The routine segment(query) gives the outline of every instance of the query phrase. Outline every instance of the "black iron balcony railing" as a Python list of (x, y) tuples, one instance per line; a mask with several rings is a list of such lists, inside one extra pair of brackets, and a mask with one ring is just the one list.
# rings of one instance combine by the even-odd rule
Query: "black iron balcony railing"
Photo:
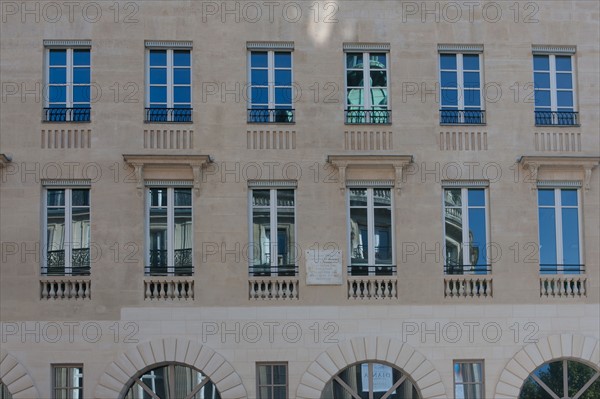
[(183, 123), (191, 123), (193, 110), (192, 108), (145, 108), (145, 122), (160, 122)]
[(90, 118), (91, 108), (81, 108), (43, 108), (43, 121), (48, 122), (90, 122)]
[(391, 124), (391, 117), (392, 111), (385, 109), (357, 110), (355, 109), (345, 109), (345, 122), (348, 124)]
[(248, 109), (247, 119), (248, 123), (295, 123), (295, 109)]
[(581, 274), (585, 273), (585, 265), (581, 264), (540, 264), (540, 274)]
[(479, 265), (474, 265), (452, 264), (445, 264), (444, 267), (444, 274), (449, 275), (468, 275), (487, 274), (491, 273), (491, 264)]
[(481, 125), (486, 123), (486, 117), (485, 110), (455, 110), (442, 109), (440, 112), (440, 124), (476, 124)]
[(47, 251), (46, 256), (46, 265), (42, 271), (42, 275), (53, 276), (63, 276), (67, 275), (78, 276), (85, 276), (90, 275), (90, 248), (82, 248), (80, 249), (71, 249), (71, 265), (68, 269), (65, 265), (65, 250), (61, 250)]
[(578, 112), (554, 111), (535, 111), (535, 126), (574, 126), (579, 125), (579, 116)]
[(286, 264), (284, 265), (273, 266), (267, 265), (251, 265), (249, 268), (249, 272), (250, 276), (256, 277), (273, 276), (298, 276), (298, 266), (294, 264)]
[(365, 265), (356, 264), (347, 266), (347, 271), (349, 276), (391, 276), (396, 275), (397, 269), (397, 265)]
[(174, 250), (174, 266), (168, 266), (168, 250), (150, 250), (150, 255), (149, 264), (145, 268), (145, 274), (152, 276), (166, 276), (170, 275), (177, 276), (189, 276), (193, 275), (192, 250), (191, 248)]

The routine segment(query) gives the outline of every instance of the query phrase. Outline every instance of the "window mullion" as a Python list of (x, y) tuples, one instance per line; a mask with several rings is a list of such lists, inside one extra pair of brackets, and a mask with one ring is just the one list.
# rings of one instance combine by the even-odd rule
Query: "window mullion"
[(271, 231), (270, 244), (270, 248), (271, 256), (270, 263), (272, 270), (275, 270), (274, 274), (278, 276), (278, 270), (277, 266), (278, 258), (277, 228), (277, 189), (270, 189), (270, 199), (271, 203), (270, 210), (270, 223)]
[(554, 189), (555, 199), (555, 205), (556, 233), (557, 264), (557, 272), (561, 274), (564, 270), (563, 234), (562, 223), (562, 210), (561, 193), (561, 189)]
[(268, 55), (267, 63), (268, 73), (268, 109), (275, 109), (275, 69), (274, 52), (269, 50)]
[(468, 188), (461, 188), (461, 201), (462, 223), (462, 241), (463, 261), (463, 265), (471, 266), (470, 253), (469, 227), (469, 215), (468, 192)]
[(151, 198), (151, 188), (146, 188), (146, 204), (144, 212), (145, 212), (145, 224), (146, 222), (145, 231), (145, 240), (146, 244), (145, 246), (146, 250), (145, 251), (145, 267), (148, 267), (149, 271), (150, 263), (150, 252), (151, 248), (150, 233), (150, 220)]
[[(369, 57), (370, 53), (366, 52), (363, 55), (363, 81), (364, 89), (363, 94), (364, 110), (372, 110), (371, 95), (370, 69), (370, 59)], [(365, 113), (366, 119), (365, 117), (365, 122), (370, 123), (370, 112)]]
[(375, 271), (375, 254), (374, 247), (375, 249), (374, 218), (374, 210), (373, 189), (368, 187), (367, 192), (367, 210), (368, 232), (368, 255), (369, 275), (373, 275)]
[(174, 53), (172, 49), (168, 49), (167, 52), (167, 108), (174, 108), (174, 94), (173, 73), (174, 57)]
[(464, 110), (464, 100), (466, 93), (464, 82), (463, 54), (458, 53), (457, 55), (456, 53), (457, 74), (458, 102), (458, 106), (459, 110)]
[(73, 53), (73, 49), (67, 49), (66, 52), (66, 88), (65, 86), (66, 92), (66, 108), (72, 108), (73, 106), (73, 59), (74, 55)]
[(551, 111), (556, 112), (557, 110), (557, 94), (556, 71), (556, 55), (549, 55), (550, 80), (550, 85), (551, 107)]
[(65, 229), (64, 246), (65, 268), (64, 275), (71, 275), (72, 271), (72, 266), (71, 262), (72, 256), (72, 203), (71, 199), (72, 191), (71, 189), (65, 189), (65, 210), (64, 214), (65, 220)]

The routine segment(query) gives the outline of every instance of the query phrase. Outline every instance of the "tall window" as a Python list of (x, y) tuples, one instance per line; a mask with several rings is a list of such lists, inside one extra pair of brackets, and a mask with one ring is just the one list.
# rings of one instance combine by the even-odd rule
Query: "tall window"
[(45, 190), (46, 198), (46, 240), (45, 244), (46, 256), (41, 274), (58, 276), (71, 275), (90, 275), (90, 190), (86, 188), (49, 188)]
[(190, 367), (173, 363), (168, 363), (136, 375), (127, 390), (124, 399), (201, 399), (220, 399), (221, 397), (216, 387), (210, 378), (200, 371)]
[(472, 54), (452, 53), (440, 53), (440, 83), (441, 97), (440, 124), (485, 124), (485, 112), (483, 107), (481, 62), (482, 54), (476, 53)]
[(191, 64), (191, 49), (157, 49), (149, 48), (147, 52), (147, 104), (145, 121), (150, 122), (192, 122)]
[(248, 118), (248, 122), (259, 123), (294, 123), (292, 73), (292, 51), (249, 51), (249, 78), (250, 84)]
[(488, 261), (487, 249), (488, 237), (487, 214), (487, 199), (486, 190), (482, 188), (445, 188), (444, 193), (445, 237), (445, 274), (485, 274), (491, 270)]
[(485, 399), (484, 380), (484, 372), (483, 361), (454, 361), (454, 399)]
[(44, 120), (54, 122), (89, 122), (91, 106), (90, 98), (91, 76), (91, 61), (89, 48), (46, 48), (47, 71), (46, 78), (46, 106), (44, 110)]
[(83, 399), (83, 367), (79, 365), (66, 365), (62, 366), (52, 365), (53, 389), (53, 399)]
[(581, 263), (580, 224), (580, 193), (578, 189), (554, 188), (552, 189), (538, 189), (539, 233), (540, 273), (545, 274), (568, 273), (584, 273), (584, 267)]
[(578, 115), (576, 111), (575, 94), (574, 90), (575, 82), (573, 59), (571, 55), (551, 55), (534, 54), (533, 58), (534, 76), (535, 100), (535, 121), (536, 125), (578, 125)]
[(396, 268), (393, 255), (394, 249), (392, 208), (392, 188), (350, 188), (348, 192), (349, 214), (349, 237), (351, 260), (349, 268), (349, 275), (395, 275)]
[(348, 124), (386, 124), (391, 123), (391, 111), (389, 107), (388, 72), (388, 52), (346, 52), (346, 112), (345, 119)]
[(580, 362), (565, 359), (546, 363), (534, 370), (525, 381), (520, 391), (519, 399), (535, 399), (556, 398), (579, 399), (595, 399), (600, 398), (600, 371)]
[(295, 189), (252, 189), (251, 194), (251, 216), (250, 249), (251, 247), (250, 276), (297, 276), (295, 229)]
[(257, 393), (258, 399), (284, 399), (288, 398), (287, 363), (276, 363), (274, 364), (257, 364)]
[(185, 187), (149, 187), (147, 191), (147, 236), (148, 248), (146, 260), (146, 275), (167, 275), (184, 276), (193, 274), (193, 238), (192, 207), (192, 189)]

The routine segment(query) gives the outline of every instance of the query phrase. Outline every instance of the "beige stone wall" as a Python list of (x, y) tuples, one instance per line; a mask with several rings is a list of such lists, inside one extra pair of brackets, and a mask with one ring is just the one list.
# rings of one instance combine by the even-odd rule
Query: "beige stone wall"
[[(403, 320), (486, 320), (500, 322), (507, 337), (514, 322), (532, 321), (541, 325), (539, 337), (564, 333), (598, 338), (598, 305), (600, 301), (599, 236), (600, 187), (597, 167), (591, 171), (589, 189), (581, 188), (584, 258), (587, 274), (587, 294), (576, 298), (540, 298), (537, 252), (538, 234), (536, 197), (527, 170), (516, 160), (523, 155), (546, 156), (599, 157), (599, 88), (598, 3), (587, 1), (517, 2), (480, 2), (471, 10), (460, 2), (333, 1), (283, 2), (272, 10), (263, 2), (228, 2), (229, 15), (223, 2), (124, 2), (80, 2), (69, 15), (69, 5), (53, 2), (3, 2), (0, 38), (2, 101), (0, 112), (0, 152), (13, 158), (0, 169), (0, 235), (2, 243), (0, 309), (2, 323), (101, 321), (104, 335), (111, 323), (139, 322), (139, 343), (175, 336), (198, 343), (197, 324), (207, 320), (237, 320), (239, 314), (256, 315), (257, 320), (302, 320), (304, 331), (315, 321), (340, 324), (339, 342), (361, 336), (395, 338)], [(401, 191), (394, 190), (395, 243), (398, 299), (348, 301), (347, 275), (340, 286), (306, 286), (304, 259), (299, 260), (299, 300), (249, 301), (248, 264), (243, 250), (248, 241), (248, 178), (298, 179), (296, 218), (299, 249), (338, 247), (347, 263), (345, 194), (340, 190), (338, 171), (325, 161), (330, 154), (411, 155), (415, 163), (405, 168)], [(181, 301), (144, 301), (144, 201), (137, 191), (134, 170), (124, 162), (123, 154), (210, 155), (215, 162), (204, 169), (198, 196), (194, 196), (194, 300)], [(92, 240), (97, 251), (92, 265), (91, 300), (40, 300), (40, 242), (42, 238), (42, 178), (91, 178)], [(442, 191), (442, 179), (489, 179), (489, 237), (501, 251), (492, 266), (493, 298), (448, 298), (444, 297)], [(43, 39), (88, 39), (92, 41), (92, 77), (97, 93), (89, 124), (41, 123), (44, 89)], [(145, 40), (191, 40), (193, 44), (193, 124), (143, 124)], [(256, 125), (246, 123), (247, 41), (293, 41), (293, 74), (297, 84), (296, 121), (295, 125)], [(388, 126), (344, 125), (344, 66), (342, 45), (347, 42), (390, 43), (390, 100), (394, 123)], [(487, 86), (486, 126), (439, 126), (437, 44), (483, 44), (484, 79)], [(533, 79), (531, 45), (576, 45), (577, 100), (581, 127), (534, 127), (531, 83)], [(1, 346), (27, 368), (43, 398), (49, 386), (48, 364), (56, 362), (85, 362), (86, 393), (96, 392), (102, 373), (119, 355), (136, 347), (133, 343), (74, 344), (24, 343), (12, 336)], [(330, 344), (305, 342), (277, 346), (209, 343), (239, 374), (249, 398), (254, 395), (254, 362), (262, 360), (289, 360), (290, 394), (294, 396), (306, 369)], [(486, 394), (492, 397), (506, 363), (526, 344), (521, 341), (504, 345), (482, 342), (476, 345), (412, 344), (439, 372), (444, 390), (431, 394), (444, 396), (452, 393), (452, 358), (486, 358)], [(348, 168), (347, 179), (395, 179), (394, 169), (386, 168)], [(539, 179), (585, 179), (583, 169), (540, 169)], [(392, 147), (351, 147), (358, 133), (385, 135)], [(146, 169), (147, 177), (193, 179), (191, 168)], [(275, 149), (259, 143), (277, 132), (291, 141)], [(174, 136), (172, 145), (156, 149), (157, 130)], [(177, 144), (176, 137), (193, 137), (190, 149)], [(259, 18), (252, 12), (256, 4), (263, 15)], [(68, 136), (85, 144), (69, 145)]]

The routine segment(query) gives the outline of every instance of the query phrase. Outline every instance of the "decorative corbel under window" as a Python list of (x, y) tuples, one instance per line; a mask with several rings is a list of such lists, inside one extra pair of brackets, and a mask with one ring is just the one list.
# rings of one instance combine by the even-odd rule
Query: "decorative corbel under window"
[(522, 167), (528, 170), (530, 174), (530, 181), (532, 190), (536, 190), (538, 185), (538, 177), (540, 170), (549, 170), (560, 173), (576, 171), (582, 173), (583, 186), (586, 192), (590, 189), (592, 169), (600, 164), (600, 156), (521, 156), (518, 160)]
[(356, 168), (378, 166), (388, 166), (394, 169), (395, 173), (394, 184), (399, 194), (403, 181), (403, 171), (406, 166), (413, 162), (413, 155), (328, 155), (327, 162), (337, 168), (339, 172), (340, 191), (344, 191), (346, 187), (346, 172), (347, 168)]
[(139, 196), (143, 193), (144, 183), (144, 170), (146, 166), (159, 167), (174, 167), (172, 166), (190, 167), (193, 175), (193, 189), (198, 196), (202, 177), (202, 169), (204, 165), (213, 162), (210, 155), (150, 155), (124, 154), (123, 157), (125, 162), (133, 167)]

